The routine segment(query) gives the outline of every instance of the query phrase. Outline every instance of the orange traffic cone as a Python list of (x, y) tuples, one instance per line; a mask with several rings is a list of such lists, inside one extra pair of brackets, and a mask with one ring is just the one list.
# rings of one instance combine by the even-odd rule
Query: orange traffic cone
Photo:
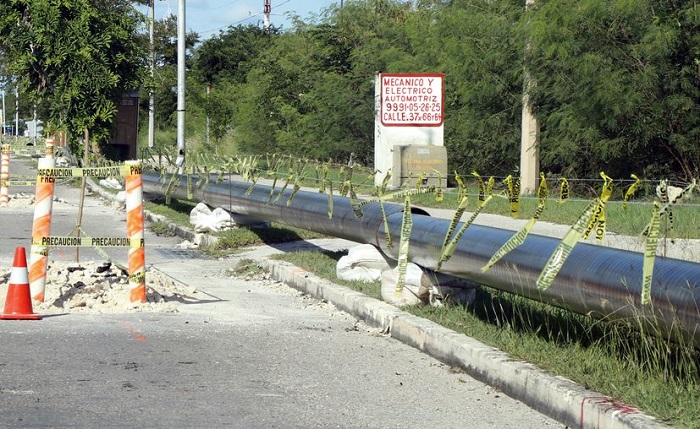
[(4, 313), (0, 315), (0, 319), (27, 320), (37, 320), (41, 318), (39, 315), (33, 313), (31, 300), (25, 249), (24, 247), (17, 247), (15, 253), (13, 266), (10, 277), (7, 296), (5, 304)]

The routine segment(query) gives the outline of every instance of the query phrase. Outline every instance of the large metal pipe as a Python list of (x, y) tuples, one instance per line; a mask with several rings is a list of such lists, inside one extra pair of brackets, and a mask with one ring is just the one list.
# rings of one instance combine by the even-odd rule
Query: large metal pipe
[[(670, 258), (656, 257), (651, 292), (653, 305), (645, 306), (638, 305), (641, 295), (643, 254), (584, 243), (576, 245), (549, 289), (543, 291), (537, 288), (536, 281), (560, 239), (530, 234), (522, 245), (509, 253), (489, 270), (482, 273), (481, 269), (495, 252), (513, 235), (513, 231), (471, 224), (460, 240), (452, 258), (442, 264), (441, 272), (547, 303), (579, 313), (612, 320), (627, 320), (666, 336), (679, 335), (700, 347), (700, 264)], [(300, 190), (288, 205), (292, 190), (286, 189), (278, 200), (280, 189), (274, 189), (271, 203), (271, 187), (234, 181), (210, 184), (188, 197), (186, 181), (182, 179), (172, 189), (172, 197), (204, 202), (211, 206), (221, 207), (231, 212), (289, 225), (376, 246), (389, 256), (397, 260), (403, 205), (385, 202), (388, 229), (395, 243), (391, 248), (386, 243), (384, 222), (379, 203), (364, 205), (362, 218), (355, 217), (349, 198), (334, 196), (332, 218), (328, 214), (328, 195)], [(418, 208), (414, 210), (409, 256), (412, 262), (429, 269), (435, 269), (440, 255), (442, 243), (450, 224), (449, 220), (431, 217)], [(144, 191), (163, 195), (172, 177), (144, 174)]]

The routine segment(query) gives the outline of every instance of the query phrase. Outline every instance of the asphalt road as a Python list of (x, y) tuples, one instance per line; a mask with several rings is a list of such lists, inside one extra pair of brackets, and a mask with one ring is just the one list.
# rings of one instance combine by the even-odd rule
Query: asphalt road
[[(69, 314), (48, 316), (39, 321), (0, 321), (0, 427), (36, 428), (51, 427), (178, 427), (303, 428), (326, 427), (353, 428), (559, 428), (564, 426), (460, 372), (357, 321), (352, 317), (272, 280), (233, 278), (226, 273), (244, 255), (222, 260), (208, 259), (197, 251), (176, 249), (179, 239), (158, 237), (146, 232), (146, 264), (199, 291), (197, 299), (183, 300), (176, 313)], [(15, 246), (30, 247), (32, 207), (0, 208), (0, 271), (10, 270)], [(86, 200), (83, 228), (89, 236), (125, 236), (125, 215), (92, 196)], [(67, 235), (76, 224), (79, 196), (76, 188), (58, 186), (55, 194), (66, 202), (53, 204), (52, 235)], [(75, 255), (71, 249), (52, 249), (50, 259), (71, 261)], [(126, 265), (126, 250), (108, 249), (113, 260)], [(102, 260), (99, 254), (81, 248), (80, 260)], [(12, 163), (13, 174), (31, 174), (31, 166)], [(31, 188), (11, 189), (11, 194), (23, 189), (32, 194)], [(3, 283), (0, 292), (4, 297), (7, 289)]]

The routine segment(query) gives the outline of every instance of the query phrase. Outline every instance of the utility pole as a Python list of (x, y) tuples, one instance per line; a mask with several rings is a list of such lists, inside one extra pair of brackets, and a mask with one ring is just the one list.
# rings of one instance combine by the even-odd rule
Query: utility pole
[(7, 112), (5, 102), (5, 92), (3, 88), (2, 95), (2, 114), (0, 115), (2, 120), (2, 132), (1, 134), (3, 137), (6, 133), (6, 118)]
[(269, 32), (269, 31), (271, 24), (270, 18), (272, 6), (271, 5), (271, 0), (264, 0), (263, 14), (264, 18), (264, 28), (265, 32)]
[(18, 88), (19, 84), (17, 82), (17, 86), (15, 88), (15, 141), (17, 142), (19, 138), (19, 95)]
[(177, 66), (178, 74), (177, 101), (177, 150), (178, 154), (176, 162), (180, 174), (184, 173), (184, 168), (186, 152), (185, 131), (185, 75), (186, 71), (185, 66), (186, 42), (186, 7), (185, 0), (179, 0), (178, 5), (177, 31), (178, 33), (178, 55)]
[(151, 149), (154, 147), (155, 135), (155, 99), (153, 85), (154, 87), (155, 69), (155, 38), (154, 34), (155, 8), (155, 0), (150, 0), (149, 8), (149, 28), (150, 50), (150, 71), (151, 85), (149, 91), (149, 113), (148, 136), (148, 148)]
[(210, 146), (210, 99), (209, 99), (211, 91), (211, 83), (207, 84), (206, 95), (206, 145), (208, 149)]
[[(533, 84), (533, 82), (527, 69), (524, 69), (524, 86), (521, 128), (520, 172), (521, 186), (521, 194), (531, 194), (536, 193), (538, 188), (537, 184), (539, 176), (539, 126), (537, 120), (532, 111), (532, 107), (530, 103), (529, 92)], [(526, 0), (526, 10), (534, 4), (534, 0)], [(529, 41), (525, 51), (530, 50)]]

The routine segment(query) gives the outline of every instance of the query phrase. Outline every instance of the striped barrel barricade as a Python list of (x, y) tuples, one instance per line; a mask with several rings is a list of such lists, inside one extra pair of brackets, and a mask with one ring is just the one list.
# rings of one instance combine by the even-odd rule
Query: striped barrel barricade
[[(140, 161), (127, 161), (126, 164), (129, 169), (129, 174), (125, 177), (126, 197), (127, 225), (127, 235), (132, 243), (143, 243), (144, 233), (144, 217), (143, 204), (142, 169)], [(128, 255), (130, 302), (146, 302), (145, 270), (145, 248), (141, 245), (137, 246), (133, 245), (129, 248)]]
[[(34, 215), (32, 233), (32, 243), (30, 255), (29, 272), (30, 292), (33, 299), (43, 303), (46, 280), (48, 261), (48, 246), (37, 244), (42, 242), (42, 238), (50, 236), (52, 207), (53, 201), (55, 178), (50, 176), (44, 176), (38, 175), (36, 185)], [(52, 158), (40, 158), (38, 162), (38, 171), (55, 168), (55, 160)]]
[(9, 200), (9, 175), (10, 153), (10, 149), (11, 149), (9, 145), (3, 145), (1, 151), (0, 183), (0, 205), (4, 206), (8, 204)]

